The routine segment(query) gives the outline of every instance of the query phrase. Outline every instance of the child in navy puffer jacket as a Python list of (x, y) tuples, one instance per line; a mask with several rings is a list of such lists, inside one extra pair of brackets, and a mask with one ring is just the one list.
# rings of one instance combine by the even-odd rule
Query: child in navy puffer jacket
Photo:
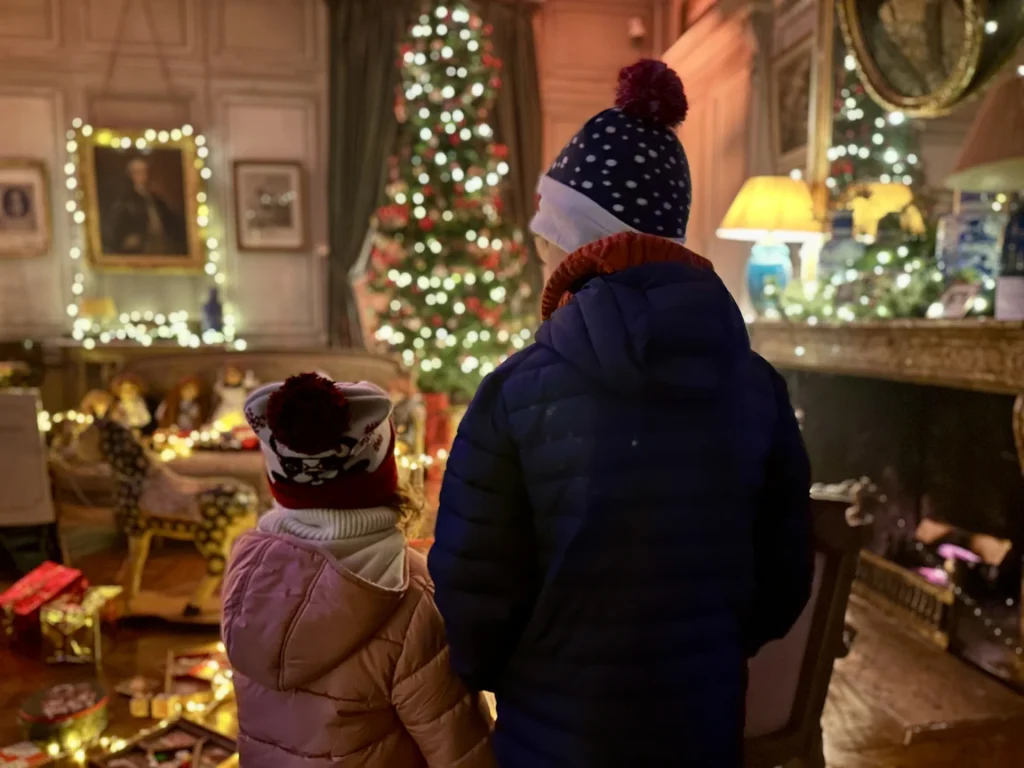
[(539, 183), (540, 205), (532, 226), (550, 276), (543, 294), (543, 322), (534, 345), (511, 357), (483, 382), (461, 424), (447, 465), (430, 567), (456, 670), (472, 689), (495, 691), (499, 710), (493, 748), (503, 768), (576, 768), (642, 766), (741, 768), (746, 662), (764, 642), (785, 635), (809, 598), (813, 566), (809, 512), (809, 465), (784, 382), (769, 364), (752, 352), (741, 313), (709, 262), (684, 246), (691, 196), (688, 162), (673, 129), (685, 117), (686, 101), (677, 75), (660, 62), (647, 61), (622, 71), (617, 107), (597, 114), (572, 140)]

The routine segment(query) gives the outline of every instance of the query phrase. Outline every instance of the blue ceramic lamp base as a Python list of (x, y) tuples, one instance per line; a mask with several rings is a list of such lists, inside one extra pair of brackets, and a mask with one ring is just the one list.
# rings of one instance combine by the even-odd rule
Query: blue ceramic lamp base
[(789, 247), (776, 241), (762, 240), (754, 245), (751, 250), (751, 256), (748, 262), (746, 274), (748, 292), (753, 306), (760, 315), (770, 303), (766, 294), (766, 289), (770, 284), (778, 293), (784, 290), (792, 278), (793, 267)]

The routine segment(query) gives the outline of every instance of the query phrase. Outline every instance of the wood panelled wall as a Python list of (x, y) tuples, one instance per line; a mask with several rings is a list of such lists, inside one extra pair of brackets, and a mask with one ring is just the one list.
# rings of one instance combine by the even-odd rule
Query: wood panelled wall
[[(689, 245), (713, 259), (719, 273), (737, 298), (742, 298), (742, 274), (749, 249), (744, 245), (719, 241), (713, 231), (750, 170), (749, 125), (754, 43), (746, 22), (747, 2), (696, 0), (545, 0), (538, 13), (537, 35), (544, 117), (544, 154), (545, 168), (587, 119), (613, 103), (617, 70), (641, 57), (662, 57), (681, 74), (690, 101), (690, 114), (681, 131), (693, 175), (694, 195), (688, 237)], [(634, 16), (642, 20), (647, 34), (639, 42), (629, 39), (628, 24)]]
[(693, 4), (701, 7), (684, 20), (685, 31), (661, 57), (681, 75), (691, 108), (680, 132), (690, 165), (693, 188), (693, 200), (688, 232), (688, 246), (712, 260), (718, 273), (742, 307), (746, 301), (743, 274), (749, 251), (749, 245), (717, 239), (715, 230), (744, 181), (765, 159), (755, 155), (771, 144), (757, 141), (754, 132), (767, 128), (755, 106), (754, 85), (758, 77), (755, 66), (757, 39), (751, 28), (750, 3), (731, 0)]
[[(665, 19), (665, 3), (660, 0), (546, 0), (538, 10), (536, 30), (544, 121), (544, 168), (549, 164), (587, 119), (613, 104), (616, 79), (619, 69), (642, 57), (660, 55)], [(635, 17), (641, 19), (647, 34), (641, 41), (633, 42), (628, 33), (629, 20)]]
[[(327, 75), (326, 13), (323, 0), (0, 0), (0, 157), (33, 157), (46, 161), (50, 176), (53, 240), (51, 251), (40, 258), (0, 260), (0, 338), (51, 337), (66, 332), (71, 269), (67, 255), (72, 226), (64, 210), (65, 132), (75, 116), (105, 127), (176, 127), (188, 121), (208, 137), (212, 170), (211, 193), (225, 243), (226, 298), (235, 304), (241, 330), (249, 340), (271, 344), (315, 345), (324, 339), (324, 260), (326, 252), (326, 213), (325, 194)], [(235, 249), (232, 174), (233, 161), (247, 158), (299, 161), (307, 168), (312, 244), (305, 253), (240, 253)], [(197, 309), (205, 298), (207, 281), (201, 277), (89, 273), (87, 295), (110, 295), (120, 311)], [(112, 79), (105, 83), (124, 3), (130, 6)], [(171, 75), (171, 89), (165, 84), (156, 50), (161, 50)], [(152, 40), (143, 2), (152, 10), (158, 41)]]

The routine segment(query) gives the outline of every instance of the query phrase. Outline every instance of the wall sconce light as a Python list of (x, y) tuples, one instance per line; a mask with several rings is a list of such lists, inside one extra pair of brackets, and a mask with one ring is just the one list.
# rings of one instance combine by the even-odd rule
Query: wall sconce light
[(647, 33), (645, 22), (641, 16), (633, 16), (627, 20), (627, 33), (631, 43), (634, 47), (638, 48), (642, 46), (645, 40)]

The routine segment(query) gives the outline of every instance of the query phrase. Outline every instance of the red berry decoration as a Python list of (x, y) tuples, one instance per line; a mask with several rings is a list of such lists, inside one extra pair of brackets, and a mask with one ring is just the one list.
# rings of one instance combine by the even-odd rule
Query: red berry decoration
[(346, 398), (332, 381), (313, 373), (304, 373), (290, 378), (269, 398), (266, 414), (268, 425), (277, 442), (298, 453), (314, 455), (329, 451), (339, 446), (339, 439), (348, 426), (348, 407)]
[(688, 104), (681, 80), (676, 73), (663, 62), (651, 59), (643, 59), (635, 64), (624, 68), (620, 72), (616, 95), (616, 106), (629, 116), (649, 120), (671, 129), (682, 123), (687, 115)]

